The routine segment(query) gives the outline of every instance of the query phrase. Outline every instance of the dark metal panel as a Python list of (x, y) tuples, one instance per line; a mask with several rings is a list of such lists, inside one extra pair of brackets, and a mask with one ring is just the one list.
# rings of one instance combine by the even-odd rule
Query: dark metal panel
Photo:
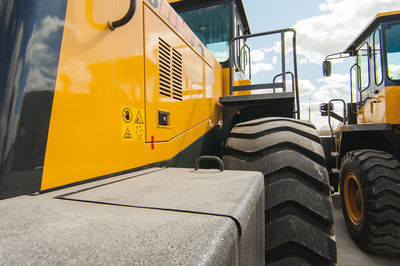
[(283, 93), (279, 93), (257, 94), (244, 95), (234, 96), (229, 96), (221, 97), (219, 98), (219, 102), (224, 105), (231, 105), (249, 103), (255, 103), (268, 102), (272, 100), (288, 99), (290, 100), (294, 99), (294, 92), (281, 92)]
[(389, 124), (360, 124), (358, 125), (349, 125), (341, 128), (339, 139), (340, 141), (339, 145), (340, 157), (343, 157), (347, 152), (360, 149), (372, 149), (385, 151), (392, 154), (399, 159), (400, 151), (400, 139), (399, 135), (397, 135)]
[(285, 84), (281, 82), (279, 83), (271, 83), (261, 84), (249, 85), (235, 86), (233, 87), (233, 91), (246, 91), (253, 90), (270, 89), (283, 88), (283, 84)]
[(0, 0), (0, 40), (1, 44), (0, 57), (0, 115), (0, 198), (12, 195), (36, 191), (40, 188), (45, 151), (55, 85), (66, 10), (67, 0), (39, 0), (35, 1), (25, 0)]
[(341, 127), (341, 131), (346, 131), (344, 132), (353, 131), (384, 131), (388, 130), (391, 131), (392, 129), (391, 125), (389, 124), (355, 124), (353, 125), (346, 125)]

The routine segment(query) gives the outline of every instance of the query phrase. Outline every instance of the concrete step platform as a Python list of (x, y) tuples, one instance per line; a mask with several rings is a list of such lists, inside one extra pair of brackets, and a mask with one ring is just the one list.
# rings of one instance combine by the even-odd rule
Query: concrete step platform
[(37, 264), (56, 265), (202, 265), (233, 265), (242, 264), (246, 261), (254, 265), (262, 265), (264, 261), (264, 206), (263, 175), (257, 172), (204, 170), (194, 171), (190, 169), (168, 168), (154, 168), (48, 193), (13, 198), (0, 201), (0, 265), (33, 265)]

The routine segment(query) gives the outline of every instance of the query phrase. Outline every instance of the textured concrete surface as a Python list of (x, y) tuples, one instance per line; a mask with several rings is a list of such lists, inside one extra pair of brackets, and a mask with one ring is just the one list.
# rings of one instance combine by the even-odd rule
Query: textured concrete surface
[[(230, 215), (243, 222), (243, 234), (256, 234), (250, 227), (260, 228), (258, 224), (250, 223), (244, 216), (255, 218), (263, 207), (259, 203), (263, 203), (263, 193), (256, 196), (246, 194), (262, 191), (262, 174), (247, 172), (233, 173), (202, 170), (193, 174), (189, 169), (174, 170), (166, 169), (150, 169), (145, 171), (126, 175), (49, 193), (32, 196), (24, 196), (0, 201), (0, 264), (9, 265), (34, 265), (38, 264), (55, 265), (133, 265), (236, 265), (239, 261), (240, 248), (249, 248), (239, 236), (238, 228), (233, 219), (213, 214)], [(133, 207), (128, 205), (139, 205), (151, 202), (153, 207), (167, 208), (171, 206), (178, 209), (185, 207), (184, 211), (209, 212), (209, 215)], [(53, 197), (70, 192), (69, 197), (80, 197), (84, 200), (97, 199), (105, 203), (98, 203), (56, 199)], [(124, 206), (104, 204), (113, 200), (117, 203), (125, 203)], [(232, 182), (237, 185), (236, 189), (229, 186)], [(185, 176), (193, 181), (186, 182)], [(186, 191), (188, 186), (192, 186), (191, 190)], [(258, 241), (250, 238), (251, 242)], [(212, 203), (216, 199), (221, 201)], [(230, 193), (232, 189), (237, 192)], [(217, 205), (224, 207), (213, 207)], [(181, 195), (187, 193), (185, 197)]]
[(342, 212), (341, 204), (339, 195), (335, 195), (333, 200), (334, 204), (334, 215), (336, 227), (336, 235), (338, 254), (338, 265), (341, 266), (396, 266), (400, 265), (400, 256), (387, 256), (368, 253), (363, 251), (354, 243), (349, 234), (346, 227)]
[(262, 192), (263, 188), (263, 178), (261, 174), (256, 172), (208, 170), (201, 169), (197, 171), (191, 169), (173, 168), (166, 168), (148, 175), (143, 175), (138, 177), (91, 189), (66, 195), (64, 198), (69, 199), (91, 201), (125, 205), (130, 206), (142, 206), (150, 208), (170, 209), (183, 210), (233, 216), (244, 226), (246, 223), (251, 210), (248, 206), (254, 204)]

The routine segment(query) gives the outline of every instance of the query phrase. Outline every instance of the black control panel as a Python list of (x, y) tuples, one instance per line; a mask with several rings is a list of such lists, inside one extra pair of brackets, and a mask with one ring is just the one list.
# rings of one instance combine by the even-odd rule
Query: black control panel
[(159, 125), (162, 126), (169, 126), (169, 113), (161, 111), (158, 112), (159, 120)]

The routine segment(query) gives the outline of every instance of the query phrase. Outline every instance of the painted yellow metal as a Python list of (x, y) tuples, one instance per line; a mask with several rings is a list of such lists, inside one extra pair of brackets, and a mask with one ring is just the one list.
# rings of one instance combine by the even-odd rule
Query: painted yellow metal
[[(229, 68), (223, 68), (222, 71), (222, 78), (223, 96), (230, 96), (230, 73)], [(251, 80), (245, 79), (235, 79), (234, 82), (234, 86), (251, 85)], [(239, 95), (247, 95), (251, 94), (251, 91), (241, 91), (239, 92), (237, 91), (233, 93), (234, 96)]]
[(222, 80), (223, 92), (223, 96), (230, 96), (230, 73), (229, 68), (223, 68), (222, 71)]
[(396, 15), (400, 14), (400, 10), (395, 11), (383, 12), (377, 14), (375, 18), (375, 19), (377, 18), (389, 16)]
[(361, 123), (386, 123), (386, 110), (385, 89), (383, 89), (377, 94), (373, 95), (370, 101), (368, 102), (359, 110), (358, 115), (358, 122)]
[(390, 86), (392, 87), (387, 87), (385, 88), (386, 94), (386, 98), (385, 96), (386, 102), (386, 115), (387, 123), (394, 124), (400, 124), (400, 110), (399, 106), (400, 100), (400, 86)]
[(377, 94), (373, 95), (371, 99), (359, 110), (358, 115), (358, 123), (387, 123), (395, 125), (400, 123), (400, 111), (398, 103), (400, 102), (400, 86), (393, 86), (389, 87), (386, 87)]
[(101, 13), (102, 15), (102, 10), (106, 11), (100, 7), (104, 6), (96, 2), (96, 5), (93, 5), (93, 0), (86, 0), (85, 3), (85, 13), (87, 21), (93, 28), (100, 30), (109, 30), (108, 23), (108, 21), (105, 21), (97, 22), (93, 14), (96, 14), (98, 17)]
[[(170, 159), (203, 135), (221, 120), (221, 108), (218, 103), (218, 97), (222, 95), (222, 68), (206, 49), (203, 54), (178, 31), (145, 0), (138, 1), (135, 15), (128, 24), (111, 32), (103, 26), (110, 20), (118, 19), (124, 15), (129, 6), (129, 0), (118, 1), (100, 0), (68, 0), (66, 18), (49, 131), (41, 189), (43, 190), (135, 168), (152, 163)], [(183, 102), (175, 102), (163, 98), (158, 89), (157, 48), (156, 44), (159, 37), (165, 38), (183, 54)], [(157, 110), (169, 111), (171, 120), (170, 127), (157, 127)], [(135, 120), (139, 110), (144, 121)], [(131, 110), (130, 116), (123, 110), (127, 108)]]
[[(156, 142), (163, 141), (169, 141), (190, 128), (209, 118), (218, 96), (212, 88), (221, 87), (221, 83), (217, 85), (215, 75), (221, 76), (220, 69), (217, 65), (210, 66), (203, 56), (199, 55), (192, 47), (171, 28), (159, 16), (154, 10), (146, 6), (144, 10), (145, 28), (146, 79), (146, 131), (150, 133), (145, 136), (148, 143), (153, 137)], [(183, 92), (183, 101), (179, 101), (175, 99), (161, 95), (159, 88), (159, 70), (158, 53), (160, 38), (181, 54), (183, 59), (183, 63), (184, 77), (183, 81), (185, 89)], [(170, 127), (158, 127), (158, 111), (163, 111), (170, 114)]]

